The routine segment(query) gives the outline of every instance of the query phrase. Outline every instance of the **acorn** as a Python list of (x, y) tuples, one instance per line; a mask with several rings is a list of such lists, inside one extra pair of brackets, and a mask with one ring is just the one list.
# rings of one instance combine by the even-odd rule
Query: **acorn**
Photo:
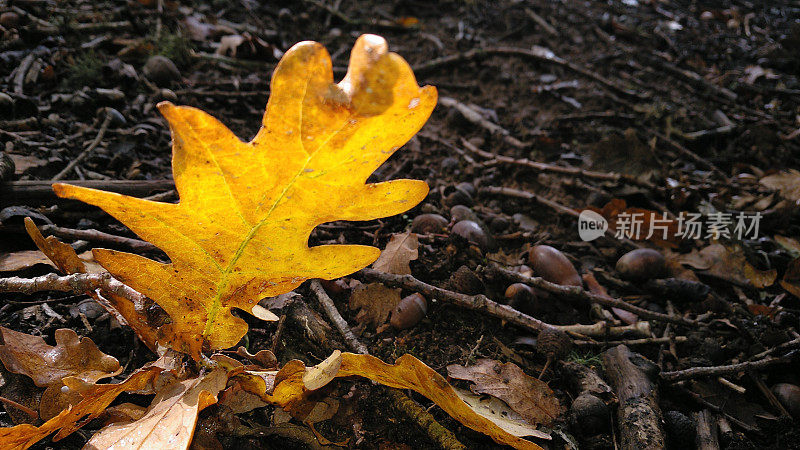
[(491, 218), (489, 225), (490, 230), (495, 233), (499, 233), (503, 232), (509, 228), (510, 222), (505, 218), (500, 216), (496, 216)]
[(666, 261), (663, 255), (658, 251), (646, 248), (632, 250), (621, 257), (616, 264), (616, 270), (623, 279), (634, 281), (641, 281), (653, 278), (663, 278), (667, 275)]
[(391, 326), (398, 330), (403, 330), (413, 327), (425, 317), (428, 308), (426, 298), (417, 292), (402, 299), (391, 313), (390, 322)]
[(456, 185), (455, 188), (467, 194), (471, 197), (473, 197), (476, 195), (476, 191), (475, 186), (471, 183), (467, 182), (463, 182)]
[(477, 216), (469, 207), (462, 205), (454, 205), (450, 210), (450, 214), (452, 222), (456, 223), (463, 220), (470, 220), (476, 222), (476, 223), (480, 220)]
[(439, 233), (444, 231), (448, 223), (448, 220), (439, 214), (422, 214), (415, 217), (411, 225), (411, 230), (415, 233), (422, 234), (435, 233)]
[(610, 411), (607, 404), (602, 400), (588, 391), (584, 391), (574, 400), (570, 408), (570, 419), (574, 428), (580, 431), (582, 435), (591, 436), (606, 431), (610, 423), (609, 416)]
[(0, 23), (3, 27), (8, 29), (15, 28), (20, 24), (20, 17), (17, 13), (12, 11), (8, 11), (0, 14)]
[(166, 57), (161, 55), (150, 56), (143, 68), (143, 72), (146, 77), (157, 85), (160, 86), (168, 85), (172, 81), (178, 81), (181, 77), (181, 73), (173, 61)]
[(797, 385), (786, 383), (780, 383), (772, 386), (772, 392), (779, 401), (793, 417), (795, 420), (800, 419), (800, 389)]
[(471, 270), (466, 266), (462, 265), (451, 275), (447, 283), (449, 288), (454, 291), (469, 295), (475, 295), (483, 293), (485, 288), (481, 279)]
[(537, 351), (545, 355), (547, 360), (538, 378), (541, 379), (544, 374), (553, 361), (561, 359), (568, 354), (572, 346), (572, 341), (567, 334), (557, 329), (551, 328), (546, 328), (541, 331), (537, 337), (536, 347)]
[(452, 229), (452, 233), (479, 247), (481, 251), (485, 252), (490, 248), (490, 240), (487, 234), (476, 222), (469, 220), (462, 220), (454, 225)]
[(582, 286), (582, 281), (576, 269), (565, 255), (560, 251), (550, 246), (544, 245), (537, 245), (530, 249), (529, 254), (529, 260), (535, 274), (550, 282), (566, 286)]
[(533, 315), (535, 310), (535, 303), (537, 299), (536, 295), (533, 289), (527, 285), (522, 283), (514, 283), (506, 289), (505, 294), (506, 304), (514, 309), (527, 315)]
[(456, 188), (444, 198), (444, 204), (449, 207), (457, 205), (461, 205), (470, 206), (474, 203), (472, 196), (464, 190)]

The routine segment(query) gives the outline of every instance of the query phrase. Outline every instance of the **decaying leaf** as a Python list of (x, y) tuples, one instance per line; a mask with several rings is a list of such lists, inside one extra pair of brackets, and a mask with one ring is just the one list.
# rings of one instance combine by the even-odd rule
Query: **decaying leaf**
[(695, 249), (692, 252), (679, 257), (680, 262), (704, 273), (739, 285), (760, 288), (772, 285), (777, 277), (777, 271), (773, 269), (765, 271), (758, 270), (746, 260), (743, 249), (740, 245), (726, 246), (722, 244), (712, 244), (699, 251)]
[(794, 169), (790, 169), (787, 171), (781, 172), (766, 176), (760, 179), (760, 184), (772, 189), (778, 190), (783, 197), (793, 202), (797, 202), (800, 201), (800, 171)]
[(662, 167), (652, 147), (641, 141), (633, 128), (628, 128), (623, 135), (611, 134), (588, 148), (591, 159), (591, 167), (596, 170), (615, 172), (631, 175), (642, 180), (648, 180), (658, 175)]
[(46, 387), (61, 384), (61, 380), (66, 377), (75, 377), (87, 383), (94, 383), (101, 379), (119, 374), (123, 370), (116, 358), (102, 353), (88, 336), (80, 339), (72, 329), (59, 329), (55, 331), (56, 346), (50, 346), (40, 337), (17, 332), (0, 326), (0, 331), (4, 344), (0, 346), (0, 358), (8, 371), (29, 376), (38, 387)]
[(777, 243), (782, 247), (788, 251), (795, 257), (800, 257), (800, 242), (793, 238), (776, 235), (775, 234), (774, 238)]
[[(119, 395), (124, 392), (139, 391), (151, 384), (162, 370), (154, 367), (149, 367), (135, 372), (123, 382), (116, 384), (109, 384), (95, 385), (82, 393), (82, 400), (71, 408), (63, 411), (59, 414), (38, 427), (32, 425), (24, 424), (6, 428), (0, 428), (0, 448), (7, 449), (22, 449), (27, 448), (52, 433), (58, 431), (53, 440), (57, 441), (78, 429), (86, 423), (101, 414), (110, 403)], [(68, 377), (64, 380), (64, 384), (70, 388), (78, 388), (81, 384), (80, 380)]]
[(484, 417), (511, 434), (518, 437), (531, 436), (544, 439), (551, 439), (550, 435), (536, 429), (536, 427), (526, 422), (523, 417), (509, 407), (506, 403), (495, 397), (484, 395), (477, 395), (467, 390), (461, 389), (455, 389), (459, 397), (478, 414)]
[[(131, 300), (106, 290), (101, 290), (88, 293), (121, 322), (130, 326), (146, 346), (154, 352), (158, 353), (156, 341), (157, 325), (153, 323), (152, 314), (148, 314), (147, 305), (135, 305)], [(80, 273), (97, 273), (105, 270), (94, 262), (88, 261), (78, 256), (73, 248), (52, 236), (44, 238), (32, 220), (26, 217), (25, 226), (29, 235), (37, 246), (56, 266), (59, 270), (67, 274)]]
[(790, 262), (785, 273), (783, 278), (780, 282), (781, 286), (796, 297), (800, 299), (800, 257)]
[(356, 286), (351, 293), (349, 303), (351, 309), (360, 309), (356, 317), (357, 321), (362, 324), (369, 324), (376, 327), (384, 323), (388, 319), (389, 315), (401, 300), (401, 290), (387, 287), (380, 283), (370, 283)]
[(146, 413), (139, 419), (133, 422), (111, 424), (94, 434), (84, 448), (89, 449), (128, 448), (134, 449), (154, 448), (187, 449), (191, 442), (199, 412), (206, 407), (216, 402), (216, 396), (225, 386), (228, 378), (226, 369), (218, 367), (203, 375), (196, 378), (175, 382), (161, 389), (156, 395)]
[(332, 65), (328, 53), (319, 43), (301, 42), (287, 51), (275, 70), (262, 128), (251, 142), (242, 142), (221, 123), (201, 110), (162, 103), (158, 107), (170, 124), (173, 137), (173, 173), (180, 200), (178, 204), (161, 203), (64, 184), (53, 185), (57, 194), (101, 207), (168, 255), (172, 263), (164, 264), (132, 254), (96, 248), (95, 259), (118, 279), (155, 301), (170, 315), (171, 321), (160, 328), (160, 343), (199, 358), (202, 348), (219, 349), (234, 346), (248, 330), (245, 321), (230, 314), (233, 307), (251, 312), (259, 299), (290, 291), (309, 278), (333, 279), (361, 269), (377, 259), (379, 251), (373, 247), (352, 245), (326, 245), (309, 248), (307, 244), (311, 230), (321, 223), (337, 220), (369, 220), (406, 211), (424, 198), (429, 190), (423, 181), (401, 180), (365, 185), (368, 176), (419, 130), (434, 108), (437, 96), (434, 87), (419, 88), (409, 65), (398, 55), (388, 52), (386, 42), (379, 36), (363, 35), (353, 47), (347, 76), (338, 84), (333, 83)]
[(20, 251), (0, 254), (0, 272), (10, 272), (28, 269), (38, 264), (54, 266), (46, 256), (41, 252), (37, 250), (27, 250), (25, 251)]
[(419, 242), (416, 234), (411, 232), (393, 234), (390, 240), (381, 254), (372, 267), (377, 270), (384, 272), (396, 274), (411, 274), (411, 270), (409, 265), (410, 261), (418, 259), (418, 252)]
[(458, 365), (451, 365), (447, 367), (448, 375), (452, 378), (470, 381), (475, 384), (470, 388), (476, 393), (490, 395), (501, 399), (531, 424), (538, 424), (549, 425), (563, 413), (564, 409), (547, 384), (542, 381), (527, 375), (516, 365), (510, 362), (505, 364), (489, 359), (479, 359), (475, 365), (466, 367)]
[[(641, 208), (628, 207), (626, 201), (621, 199), (613, 199), (601, 208), (591, 207), (586, 208), (603, 216), (608, 222), (610, 231), (617, 232), (618, 225), (626, 223), (627, 227), (623, 230), (632, 240), (647, 240), (659, 246), (669, 248), (676, 248), (681, 239), (679, 235), (679, 220), (665, 219), (662, 213)], [(634, 218), (636, 222), (642, 224), (638, 229), (632, 225)], [(653, 235), (646, 239), (652, 226)], [(620, 215), (628, 215), (625, 222)]]

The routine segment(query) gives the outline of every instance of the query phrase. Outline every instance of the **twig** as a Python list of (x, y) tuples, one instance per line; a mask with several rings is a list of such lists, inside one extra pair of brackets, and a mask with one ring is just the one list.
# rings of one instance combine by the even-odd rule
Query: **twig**
[[(604, 341), (596, 341), (574, 340), (573, 343), (580, 346), (614, 346), (621, 345), (632, 346), (637, 345), (660, 344), (669, 343), (672, 338), (668, 337), (649, 337), (651, 338)], [(684, 343), (689, 339), (685, 336), (677, 336), (673, 339), (678, 343)]]
[(61, 276), (53, 273), (29, 279), (16, 277), (0, 278), (0, 292), (16, 292), (28, 294), (44, 291), (53, 291), (83, 293), (90, 292), (98, 289), (118, 295), (132, 301), (136, 304), (144, 304), (146, 297), (142, 294), (119, 281), (106, 272), (99, 273), (83, 273)]
[(361, 343), (355, 336), (346, 322), (339, 312), (332, 300), (327, 294), (321, 284), (318, 280), (312, 280), (310, 284), (311, 289), (315, 294), (323, 309), (343, 337), (347, 346), (357, 353), (362, 354), (368, 354), (368, 350), (366, 346)]
[(557, 36), (559, 35), (558, 31), (543, 18), (537, 14), (529, 8), (524, 8), (525, 14), (541, 27), (548, 34), (553, 36)]
[[(54, 194), (50, 181), (13, 181), (0, 184), (0, 208), (17, 204), (26, 204), (47, 205), (59, 202), (70, 202), (77, 203), (76, 201), (61, 199)], [(174, 180), (68, 180), (62, 181), (65, 183), (139, 197), (151, 194), (156, 191), (175, 189)]]
[(576, 286), (563, 286), (549, 282), (539, 277), (530, 277), (495, 265), (491, 265), (487, 270), (492, 271), (503, 276), (507, 279), (517, 282), (523, 283), (543, 290), (549, 293), (572, 299), (578, 300), (588, 305), (594, 303), (604, 306), (617, 308), (631, 312), (645, 319), (650, 319), (667, 323), (672, 323), (695, 328), (701, 325), (699, 322), (681, 317), (659, 313), (635, 306), (621, 300), (594, 294)]
[(761, 369), (775, 365), (787, 363), (794, 359), (795, 355), (792, 353), (781, 357), (769, 357), (761, 360), (745, 362), (729, 365), (705, 367), (694, 367), (678, 371), (662, 372), (660, 374), (661, 379), (665, 381), (672, 382), (708, 376), (725, 375), (751, 370), (756, 370)]
[(142, 240), (115, 235), (99, 231), (94, 229), (84, 230), (73, 229), (60, 227), (48, 224), (40, 227), (40, 231), (44, 234), (49, 235), (53, 235), (63, 239), (84, 240), (103, 244), (128, 247), (136, 251), (157, 251), (158, 247), (148, 242)]
[(749, 425), (746, 423), (730, 415), (723, 411), (723, 408), (708, 401), (694, 391), (682, 386), (675, 386), (681, 391), (690, 397), (700, 405), (724, 416), (728, 420), (748, 432), (753, 432), (758, 431), (758, 429)]
[(517, 159), (506, 156), (494, 154), (483, 150), (463, 138), (461, 144), (469, 150), (478, 155), (489, 159), (484, 165), (493, 163), (494, 161), (502, 163), (522, 166), (543, 172), (555, 173), (583, 178), (589, 178), (618, 183), (623, 182), (636, 185), (655, 190), (656, 186), (649, 182), (640, 180), (635, 177), (629, 175), (586, 170), (574, 167), (570, 167), (558, 166), (525, 159)]
[(515, 56), (533, 60), (537, 62), (543, 62), (558, 65), (591, 79), (611, 90), (622, 94), (639, 98), (646, 98), (641, 93), (623, 88), (593, 71), (559, 57), (548, 49), (540, 47), (530, 49), (500, 46), (502, 47), (490, 47), (472, 50), (431, 60), (413, 67), (414, 73), (418, 76), (434, 70), (472, 60), (481, 60), (493, 56)]
[(687, 148), (655, 130), (650, 129), (649, 132), (654, 136), (678, 152), (704, 167), (711, 170), (723, 179), (727, 181), (728, 179), (727, 175), (718, 167), (714, 164), (706, 159), (698, 155)]
[(518, 148), (525, 148), (531, 145), (529, 143), (525, 143), (512, 136), (510, 131), (484, 118), (476, 111), (467, 105), (449, 97), (440, 97), (438, 103), (443, 106), (455, 109), (466, 119), (472, 123), (477, 125), (489, 131), (490, 133), (502, 136), (503, 141), (512, 146)]
[(538, 332), (544, 329), (560, 329), (560, 327), (546, 323), (518, 311), (508, 306), (494, 302), (484, 295), (468, 295), (440, 288), (421, 281), (410, 275), (399, 275), (381, 272), (370, 268), (366, 268), (356, 273), (367, 279), (381, 282), (390, 287), (405, 288), (422, 294), (429, 298), (435, 298), (442, 301), (458, 305), (467, 309), (482, 311), (513, 324)]
[(61, 180), (74, 169), (74, 167), (86, 158), (99, 144), (107, 131), (112, 119), (112, 115), (109, 110), (105, 111), (106, 116), (96, 137), (85, 150), (68, 164), (64, 169), (52, 178), (53, 181)]
[[(430, 413), (397, 389), (386, 388), (388, 393), (396, 408), (405, 413), (421, 427), (434, 442), (444, 449), (467, 449), (453, 433), (437, 422)], [(367, 347), (357, 339), (348, 325), (318, 280), (312, 280), (310, 286), (320, 304), (328, 317), (343, 337), (347, 346), (354, 352), (365, 355), (369, 354)]]

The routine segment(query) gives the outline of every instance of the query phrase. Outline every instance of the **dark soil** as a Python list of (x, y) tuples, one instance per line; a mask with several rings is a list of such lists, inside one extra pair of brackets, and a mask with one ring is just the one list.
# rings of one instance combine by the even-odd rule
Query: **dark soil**
[[(531, 192), (577, 211), (621, 198), (630, 206), (660, 212), (761, 211), (760, 239), (737, 241), (752, 267), (776, 270), (779, 281), (796, 255), (778, 244), (773, 236), (800, 237), (797, 203), (757, 183), (766, 174), (800, 166), (800, 6), (795, 2), (704, 1), (594, 1), (338, 2), (275, 2), (75, 1), (25, 0), (0, 2), (0, 13), (15, 13), (0, 30), (0, 141), (18, 165), (13, 180), (50, 180), (93, 141), (109, 108), (114, 119), (97, 147), (65, 180), (155, 180), (171, 178), (169, 130), (154, 105), (163, 100), (198, 107), (218, 118), (244, 140), (256, 135), (269, 93), (269, 79), (281, 53), (300, 40), (320, 41), (331, 52), (336, 77), (342, 77), (353, 41), (363, 33), (381, 34), (416, 70), (419, 85), (435, 85), (441, 97), (451, 97), (482, 112), (525, 144), (521, 148), (469, 121), (452, 108), (439, 105), (424, 128), (369, 179), (425, 179), (432, 191), (424, 203), (403, 215), (364, 223), (338, 222), (318, 228), (310, 242), (339, 241), (384, 247), (393, 233), (405, 231), (417, 214), (434, 212), (451, 219), (449, 195), (457, 183), (466, 182), (478, 188), (471, 206), (498, 240), (500, 252), (486, 252), (450, 233), (421, 236), (420, 257), (410, 265), (416, 279), (458, 291), (447, 279), (462, 265), (476, 271), (494, 262), (513, 268), (527, 263), (526, 251), (535, 244), (549, 244), (565, 252), (581, 274), (594, 272), (611, 295), (664, 313), (666, 301), (635, 283), (614, 284), (616, 260), (630, 248), (611, 238), (586, 243), (578, 237), (576, 220), (535, 201), (490, 194), (480, 188), (505, 187)], [(663, 344), (640, 345), (634, 349), (667, 371), (740, 362), (798, 336), (800, 301), (777, 283), (759, 289), (702, 272), (699, 277), (712, 291), (699, 302), (674, 302), (678, 313), (712, 324), (697, 331), (673, 326), (672, 333), (689, 338), (677, 346), (677, 360)], [(530, 375), (537, 376), (546, 359), (531, 347), (513, 343), (529, 333), (482, 313), (435, 301), (420, 325), (402, 332), (365, 329), (360, 337), (374, 355), (388, 362), (409, 352), (445, 376), (447, 364), (467, 364), (481, 358), (514, 360)], [(800, 428), (767, 400), (757, 384), (800, 383), (799, 363), (788, 362), (752, 373), (731, 373), (725, 378), (747, 390), (739, 395), (708, 376), (677, 384), (661, 383), (663, 412), (677, 411), (688, 417), (704, 407), (686, 394), (687, 388), (753, 428), (736, 427), (721, 436), (722, 448), (797, 448)], [(87, 296), (42, 293), (38, 295), (0, 294), (0, 325), (40, 336), (52, 344), (55, 329), (67, 327), (91, 338), (103, 351), (118, 358), (128, 372), (155, 358), (128, 329), (112, 329), (108, 314), (85, 312), (86, 324), (76, 309)], [(357, 448), (430, 448), (436, 446), (405, 416), (394, 410), (380, 387), (354, 380), (337, 387), (345, 400), (341, 415), (316, 427), (324, 437)], [(20, 204), (7, 200), (0, 184), (0, 207), (19, 206), (27, 209), (3, 215), (0, 253), (34, 249), (21, 227), (21, 217), (32, 212), (61, 227), (92, 229), (130, 237), (136, 236), (98, 209), (46, 196)], [(624, 173), (646, 180), (655, 187), (546, 173), (507, 164), (481, 164), (487, 159), (466, 150), (468, 143), (493, 154), (562, 166)], [(332, 349), (311, 344), (299, 328), (287, 326), (276, 355), (281, 363), (297, 357), (312, 365), (326, 358)], [(555, 324), (595, 323), (587, 307), (568, 305), (553, 297), (537, 318)], [(295, 440), (274, 436), (243, 439), (222, 431), (216, 436), (225, 448), (299, 446)], [(470, 448), (494, 447), (493, 441), (460, 425), (436, 407), (430, 413)], [(586, 448), (615, 448), (615, 432), (589, 436), (565, 419), (557, 426)], [(142, 67), (151, 55), (167, 56), (181, 74), (156, 83), (145, 78)], [(271, 348), (276, 325), (253, 321), (246, 343), (251, 352)], [(598, 345), (579, 346), (568, 358), (600, 368), (603, 338)], [(221, 37), (234, 33), (250, 38), (233, 56), (213, 57)], [(31, 389), (29, 380), (6, 372), (0, 396), (26, 398), (19, 384)], [(543, 377), (568, 406), (574, 396), (555, 367)], [(38, 446), (80, 447), (100, 426), (92, 423), (66, 440)], [(536, 46), (550, 49), (560, 63), (497, 50), (501, 47), (529, 50)], [(501, 302), (509, 280), (482, 277), (487, 297)], [(426, 67), (433, 59), (487, 49), (488, 55), (468, 55), (451, 64)], [(682, 242), (674, 251), (683, 254), (709, 246), (708, 238)], [(50, 272), (49, 266), (37, 265), (1, 276), (29, 277)], [(242, 422), (268, 425), (271, 408), (246, 414)], [(348, 323), (357, 325), (344, 293), (334, 297)], [(11, 426), (19, 414), (0, 412), (0, 423)], [(664, 336), (664, 324), (651, 322), (653, 336)], [(684, 448), (679, 434), (668, 435), (673, 448)], [(556, 433), (548, 448), (568, 448)], [(212, 406), (201, 418), (210, 422), (219, 412)], [(532, 18), (536, 14), (550, 24), (551, 32)], [(306, 285), (297, 290), (314, 304)], [(85, 251), (95, 245), (79, 241), (75, 246)], [(432, 404), (423, 397), (411, 395), (426, 408)], [(25, 63), (25, 76), (17, 80), (18, 68)], [(62, 320), (42, 310), (46, 303)]]

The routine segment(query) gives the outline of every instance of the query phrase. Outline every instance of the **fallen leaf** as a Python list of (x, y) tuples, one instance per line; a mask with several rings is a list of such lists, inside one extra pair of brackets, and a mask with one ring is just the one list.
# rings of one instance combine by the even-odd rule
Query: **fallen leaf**
[(449, 365), (447, 368), (449, 377), (472, 382), (471, 390), (476, 393), (490, 395), (498, 398), (506, 403), (529, 423), (549, 425), (564, 413), (564, 409), (552, 391), (545, 382), (527, 375), (516, 365), (510, 362), (503, 364), (497, 361), (489, 359), (481, 359), (471, 366)]
[[(161, 370), (154, 367), (137, 370), (123, 382), (116, 384), (110, 384), (94, 385), (88, 390), (82, 393), (82, 400), (71, 408), (63, 411), (59, 414), (38, 427), (32, 425), (24, 424), (0, 429), (0, 448), (8, 449), (17, 448), (27, 448), (54, 432), (59, 431), (52, 440), (57, 441), (70, 434), (101, 414), (112, 401), (119, 395), (124, 392), (138, 391), (144, 389), (157, 377)], [(80, 385), (80, 380), (69, 377), (63, 380), (66, 385), (71, 387)]]
[(777, 243), (782, 247), (788, 251), (795, 257), (800, 257), (800, 243), (797, 239), (782, 236), (778, 235), (775, 235), (774, 238)]
[[(677, 248), (681, 238), (678, 233), (680, 228), (677, 220), (669, 219), (664, 219), (663, 214), (658, 212), (641, 208), (628, 207), (626, 201), (621, 199), (613, 199), (601, 208), (591, 207), (586, 208), (603, 216), (608, 222), (609, 231), (616, 233), (620, 224), (625, 222), (625, 227), (622, 231), (627, 235), (631, 235), (633, 240), (646, 240), (662, 247)], [(641, 226), (637, 229), (633, 225), (634, 219)], [(620, 215), (627, 215), (626, 221), (624, 222)], [(652, 229), (654, 234), (648, 239), (646, 239)], [(665, 233), (666, 229), (666, 239), (664, 239)]]
[(783, 197), (794, 202), (800, 201), (800, 171), (793, 169), (789, 169), (789, 170), (766, 176), (760, 179), (759, 183), (771, 189), (778, 190)]
[(534, 449), (541, 450), (540, 446), (512, 434), (485, 417), (477, 413), (461, 399), (453, 387), (439, 374), (413, 356), (406, 354), (397, 359), (394, 365), (389, 365), (372, 356), (344, 353), (338, 376), (343, 377), (357, 375), (390, 387), (401, 389), (410, 389), (430, 399), (452, 417), (465, 426), (491, 437), (495, 442), (511, 446), (518, 449)]
[(225, 387), (228, 377), (228, 371), (220, 366), (203, 375), (195, 378), (175, 382), (159, 391), (156, 395), (146, 413), (139, 419), (133, 422), (111, 424), (95, 433), (83, 449), (129, 448), (133, 449), (152, 448), (187, 449), (191, 442), (199, 412), (209, 405), (216, 403), (216, 396)]
[(156, 202), (71, 185), (54, 184), (56, 194), (101, 207), (146, 240), (160, 247), (172, 262), (165, 264), (129, 253), (95, 248), (94, 258), (116, 278), (157, 302), (172, 319), (158, 329), (161, 344), (200, 358), (201, 350), (227, 348), (236, 344), (247, 331), (247, 322), (230, 314), (233, 307), (250, 312), (260, 299), (290, 291), (309, 278), (331, 279), (350, 274), (372, 263), (380, 253), (373, 247), (353, 245), (325, 245), (308, 248), (309, 233), (319, 224), (336, 220), (370, 220), (403, 212), (420, 202), (429, 190), (423, 181), (399, 180), (365, 185), (367, 177), (420, 129), (436, 104), (436, 90), (431, 87), (419, 88), (408, 64), (400, 56), (388, 52), (386, 42), (376, 35), (361, 35), (352, 51), (348, 72), (341, 84), (333, 84), (331, 57), (320, 44), (306, 41), (293, 46), (282, 58), (272, 78), (270, 96), (261, 130), (251, 142), (242, 142), (221, 123), (201, 110), (162, 102), (158, 107), (170, 124), (173, 136), (173, 173), (180, 200), (178, 204)]
[(777, 271), (773, 269), (764, 271), (754, 268), (746, 259), (741, 245), (733, 245), (727, 246), (718, 243), (707, 246), (701, 250), (694, 249), (691, 253), (679, 256), (678, 259), (681, 263), (699, 270), (703, 273), (743, 286), (762, 288), (773, 284), (777, 276)]
[(780, 285), (787, 291), (794, 295), (795, 297), (800, 298), (800, 257), (790, 262), (784, 275), (782, 280), (780, 281)]
[(658, 175), (662, 166), (651, 147), (640, 140), (633, 128), (628, 128), (621, 136), (617, 134), (611, 134), (603, 138), (598, 142), (589, 146), (588, 152), (591, 157), (591, 167), (596, 170), (615, 172), (631, 175), (642, 180), (648, 180)]
[[(132, 301), (113, 292), (105, 289), (86, 293), (91, 296), (121, 323), (129, 325), (150, 350), (159, 355), (156, 333), (159, 325), (158, 318), (154, 312), (157, 307), (145, 304), (137, 305)], [(66, 274), (83, 273), (95, 273), (104, 272), (104, 269), (94, 262), (79, 257), (71, 246), (61, 242), (53, 236), (44, 237), (30, 218), (26, 217), (25, 222), (26, 230), (36, 245), (56, 266), (59, 270)]]
[(376, 327), (386, 322), (390, 314), (401, 300), (401, 290), (387, 287), (380, 283), (370, 283), (356, 286), (351, 293), (349, 300), (350, 309), (360, 309), (356, 317), (357, 321), (362, 324), (368, 324)]
[(101, 379), (119, 374), (123, 370), (116, 358), (102, 353), (88, 336), (80, 340), (74, 330), (68, 329), (59, 329), (55, 331), (56, 346), (50, 346), (40, 337), (17, 332), (0, 326), (0, 331), (4, 344), (0, 346), (0, 359), (8, 371), (29, 376), (38, 387), (48, 387), (60, 383), (64, 377), (74, 377), (88, 383), (94, 383)]
[(534, 426), (526, 422), (523, 417), (513, 410), (504, 402), (498, 398), (486, 395), (477, 395), (467, 390), (461, 389), (454, 389), (459, 397), (478, 414), (489, 420), (510, 434), (517, 437), (531, 436), (543, 439), (551, 439), (550, 435), (539, 430)]
[(28, 269), (38, 264), (49, 265), (55, 267), (51, 261), (40, 251), (36, 250), (30, 251), (22, 251), (0, 254), (0, 272), (10, 272)]
[(383, 272), (395, 274), (411, 274), (411, 270), (409, 265), (410, 261), (418, 259), (418, 250), (419, 244), (417, 236), (414, 232), (394, 233), (379, 257), (372, 266), (376, 270)]

